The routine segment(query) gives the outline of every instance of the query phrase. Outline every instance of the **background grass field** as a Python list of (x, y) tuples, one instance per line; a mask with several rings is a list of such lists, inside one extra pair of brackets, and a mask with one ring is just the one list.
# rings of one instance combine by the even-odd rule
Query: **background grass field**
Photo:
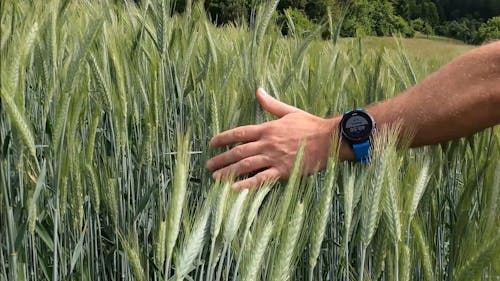
[(500, 184), (500, 130), (491, 129), (467, 138), (427, 148), (395, 150), (397, 127), (377, 132), (373, 163), (365, 166), (349, 163), (338, 163), (334, 149), (326, 171), (309, 177), (299, 177), (295, 166), (291, 179), (240, 192), (229, 190), (230, 182), (214, 182), (205, 168), (205, 160), (219, 152), (207, 148), (208, 140), (217, 133), (239, 125), (259, 123), (273, 119), (257, 106), (253, 91), (259, 86), (265, 87), (271, 95), (320, 116), (330, 116), (396, 95), (471, 46), (425, 39), (404, 40), (371, 38), (319, 41), (313, 36), (305, 38), (284, 38), (274, 32), (270, 20), (277, 1), (259, 9), (254, 26), (213, 28), (199, 5), (190, 15), (172, 16), (167, 1), (145, 1), (141, 6), (116, 4), (112, 1), (52, 1), (4, 1), (0, 6), (1, 50), (0, 171), (0, 280), (498, 280), (500, 269), (500, 238), (498, 208)]
[[(401, 45), (410, 57), (415, 59), (435, 61), (440, 64), (443, 65), (453, 59), (475, 47), (475, 46), (465, 44), (457, 40), (447, 38), (439, 37), (416, 36), (415, 38), (402, 38), (396, 39), (392, 37), (366, 37), (362, 39), (363, 44), (365, 48), (384, 48), (393, 51), (398, 49), (397, 40)], [(345, 40), (348, 44), (357, 39), (343, 38), (339, 41), (341, 45)]]

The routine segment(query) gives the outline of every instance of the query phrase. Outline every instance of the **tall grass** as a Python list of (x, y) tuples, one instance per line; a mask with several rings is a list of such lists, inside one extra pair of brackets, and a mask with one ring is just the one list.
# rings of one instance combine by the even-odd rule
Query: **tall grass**
[(211, 151), (206, 144), (212, 135), (234, 126), (264, 122), (273, 119), (256, 105), (254, 90), (264, 86), (273, 96), (320, 116), (333, 116), (351, 108), (390, 97), (417, 82), (435, 68), (436, 58), (428, 61), (408, 55), (403, 48), (374, 50), (366, 46), (366, 39), (320, 41), (314, 33), (309, 38), (281, 37), (271, 19), (277, 0), (259, 8), (252, 25), (212, 27), (200, 5), (194, 5), (189, 15), (171, 15), (171, 1), (124, 1), (8, 1), (0, 1), (0, 100), (0, 280), (455, 280), (496, 280), (500, 273), (500, 222), (498, 213), (500, 182), (500, 130), (491, 129), (467, 138), (432, 147), (395, 151), (393, 137), (397, 129), (378, 132), (375, 159), (368, 165), (337, 163), (334, 151), (325, 172), (301, 178), (295, 169), (289, 181), (270, 182), (252, 190), (238, 192), (230, 190), (231, 181), (214, 182), (204, 167), (207, 159), (220, 151)]

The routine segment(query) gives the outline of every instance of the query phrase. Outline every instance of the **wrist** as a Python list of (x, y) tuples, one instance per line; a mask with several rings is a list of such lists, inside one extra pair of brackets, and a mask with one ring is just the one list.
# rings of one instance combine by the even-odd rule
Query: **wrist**
[(339, 127), (342, 117), (343, 116), (338, 116), (333, 118), (327, 119), (331, 132), (333, 138), (337, 138), (338, 139), (340, 143), (339, 148), (339, 160), (344, 161), (348, 160), (349, 161), (354, 161), (355, 157), (354, 152), (350, 144), (345, 141), (341, 136), (340, 132)]

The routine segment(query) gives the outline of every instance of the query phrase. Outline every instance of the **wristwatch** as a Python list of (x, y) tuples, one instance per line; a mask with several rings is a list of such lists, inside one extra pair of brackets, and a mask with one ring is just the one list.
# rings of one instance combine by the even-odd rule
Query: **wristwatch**
[(371, 137), (376, 127), (376, 123), (372, 116), (362, 109), (357, 109), (345, 113), (339, 125), (342, 138), (352, 147), (357, 162), (366, 163), (370, 162), (371, 147), (372, 145)]

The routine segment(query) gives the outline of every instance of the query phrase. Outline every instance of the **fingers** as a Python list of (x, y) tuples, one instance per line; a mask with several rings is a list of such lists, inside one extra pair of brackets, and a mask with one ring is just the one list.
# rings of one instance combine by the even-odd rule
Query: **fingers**
[(271, 180), (276, 180), (280, 178), (280, 174), (278, 170), (275, 168), (270, 168), (266, 170), (259, 173), (254, 176), (241, 181), (237, 182), (233, 184), (232, 188), (236, 189), (240, 189), (257, 187), (261, 185), (265, 182)]
[(207, 167), (210, 171), (214, 171), (221, 168), (237, 162), (243, 159), (259, 154), (263, 145), (258, 142), (252, 142), (246, 144), (240, 145), (230, 150), (218, 155), (207, 161)]
[(279, 118), (280, 118), (290, 113), (291, 113), (299, 111), (301, 110), (297, 108), (277, 100), (266, 93), (264, 89), (260, 88), (257, 91), (256, 95), (259, 102), (264, 109), (275, 116)]
[(270, 162), (268, 158), (261, 155), (256, 156), (248, 157), (236, 163), (232, 164), (213, 173), (213, 178), (217, 179), (217, 178), (233, 176), (239, 176), (253, 172), (260, 169), (265, 168), (270, 166)]
[(263, 126), (261, 125), (250, 125), (246, 126), (239, 127), (223, 132), (216, 136), (211, 139), (210, 144), (211, 147), (218, 147), (243, 142), (250, 142), (258, 140), (260, 137)]
[[(240, 176), (265, 168), (269, 169), (259, 173), (254, 176), (234, 184), (234, 188), (248, 188), (253, 186), (257, 186), (267, 180), (276, 179), (280, 178), (280, 174), (278, 168), (271, 168), (273, 159), (261, 154), (261, 145), (258, 141), (266, 131), (266, 124), (252, 125), (235, 128), (224, 132), (214, 137), (210, 142), (210, 147), (218, 147), (240, 143), (244, 143), (207, 161), (207, 168), (212, 171), (216, 170), (213, 175), (214, 178), (233, 176)], [(256, 94), (258, 100), (264, 109), (279, 118), (288, 114), (301, 111), (300, 109), (279, 101), (268, 95), (263, 89), (259, 88)]]

